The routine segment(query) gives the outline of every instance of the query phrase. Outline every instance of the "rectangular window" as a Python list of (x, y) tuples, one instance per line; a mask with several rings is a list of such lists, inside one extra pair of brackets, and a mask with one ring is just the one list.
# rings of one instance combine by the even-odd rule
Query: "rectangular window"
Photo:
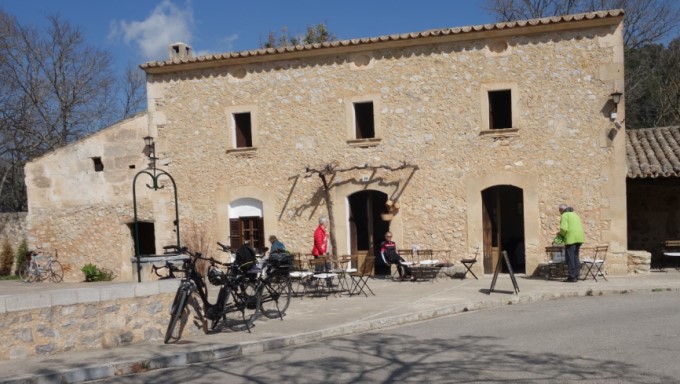
[(375, 124), (374, 117), (373, 102), (362, 102), (358, 103), (354, 103), (355, 127), (355, 139), (364, 139), (375, 138)]
[(501, 129), (512, 128), (512, 105), (511, 90), (488, 91), (489, 119), (489, 129)]
[(236, 148), (248, 148), (253, 146), (252, 137), (252, 130), (251, 115), (249, 111), (244, 113), (233, 113), (235, 136), (235, 140)]
[(102, 162), (100, 157), (93, 157), (92, 160), (93, 160), (94, 168), (95, 172), (101, 172), (104, 170), (104, 166)]
[(262, 252), (265, 246), (264, 235), (264, 231), (263, 218), (256, 216), (251, 217), (241, 217), (234, 219), (230, 219), (230, 246), (235, 250), (247, 241), (249, 244), (257, 250)]

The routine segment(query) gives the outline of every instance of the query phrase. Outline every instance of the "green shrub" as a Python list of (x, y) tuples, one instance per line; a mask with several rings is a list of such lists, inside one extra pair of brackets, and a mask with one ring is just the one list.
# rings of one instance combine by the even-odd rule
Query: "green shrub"
[(105, 281), (109, 281), (113, 280), (116, 276), (112, 271), (105, 269), (101, 269), (93, 264), (89, 263), (81, 268), (81, 270), (85, 276), (85, 282)]
[(2, 249), (0, 251), (0, 275), (8, 275), (11, 273), (11, 269), (14, 261), (14, 255), (11, 244), (10, 245), (9, 239), (5, 238), (2, 245)]
[(16, 254), (16, 273), (18, 276), (18, 271), (21, 266), (29, 259), (29, 254), (28, 245), (26, 239), (23, 239), (18, 248)]

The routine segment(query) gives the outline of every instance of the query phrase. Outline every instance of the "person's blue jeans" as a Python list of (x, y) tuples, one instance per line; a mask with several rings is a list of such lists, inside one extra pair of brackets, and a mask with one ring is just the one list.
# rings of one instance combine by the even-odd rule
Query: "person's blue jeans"
[(579, 254), (581, 243), (571, 244), (565, 245), (566, 260), (568, 269), (569, 278), (578, 280), (580, 273), (580, 268), (581, 270)]

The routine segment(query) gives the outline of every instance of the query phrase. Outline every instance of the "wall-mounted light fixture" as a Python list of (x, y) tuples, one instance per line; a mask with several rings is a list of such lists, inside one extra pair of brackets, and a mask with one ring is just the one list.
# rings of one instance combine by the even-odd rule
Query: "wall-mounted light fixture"
[(612, 101), (614, 105), (614, 107), (611, 112), (610, 115), (611, 120), (615, 121), (617, 117), (617, 108), (619, 103), (621, 99), (622, 93), (618, 91), (616, 91), (610, 94), (610, 96)]

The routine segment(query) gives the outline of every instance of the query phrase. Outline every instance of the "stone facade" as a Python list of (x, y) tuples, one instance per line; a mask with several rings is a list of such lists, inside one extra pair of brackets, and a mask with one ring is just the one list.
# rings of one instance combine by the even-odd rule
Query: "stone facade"
[[(44, 172), (52, 159), (72, 156), (64, 149), (27, 166), (32, 241), (55, 247), (77, 267), (89, 259), (120, 272), (122, 278), (131, 278), (130, 193), (134, 170), (126, 169), (127, 164), (142, 164), (142, 136), (154, 136), (161, 168), (173, 175), (179, 198), (180, 232), (187, 234), (200, 227), (206, 244), (230, 239), (230, 221), (243, 201), (250, 202), (263, 219), (265, 236), (276, 234), (293, 252), (311, 252), (311, 238), (319, 215), (332, 213), (337, 255), (357, 252), (356, 227), (367, 227), (373, 251), (388, 228), (400, 246), (449, 250), (453, 260), (467, 257), (484, 245), (484, 262), (476, 264), (477, 273), (488, 273), (500, 250), (512, 246), (513, 258), (526, 274), (532, 274), (545, 259), (544, 246), (550, 243), (558, 227), (557, 205), (566, 201), (578, 211), (584, 221), (588, 244), (609, 244), (608, 272), (627, 273), (625, 138), (609, 117), (614, 108), (609, 94), (623, 89), (622, 12), (613, 12), (437, 31), (301, 47), (182, 58), (142, 66), (147, 73), (148, 130), (140, 126), (147, 115), (135, 120), (135, 129), (112, 128), (76, 145), (83, 152), (68, 165), (81, 167), (98, 145), (116, 145), (109, 136), (121, 129), (129, 140), (120, 155), (132, 155), (111, 181), (106, 174), (83, 169), (81, 182), (57, 178), (57, 172)], [(171, 192), (164, 195), (145, 194), (138, 215), (154, 223), (156, 249), (173, 242), (175, 214)], [(386, 222), (373, 210), (362, 216), (367, 223), (355, 223), (356, 207), (371, 199), (355, 200), (367, 191), (399, 207)], [(512, 126), (492, 130), (490, 94), (499, 92), (509, 95), (507, 110)], [(357, 104), (372, 103), (372, 138), (356, 137)], [(245, 148), (235, 145), (236, 115), (248, 114), (252, 143)], [(321, 179), (306, 168), (321, 169), (330, 165), (343, 171), (328, 176), (331, 212), (327, 212)], [(621, 102), (616, 113), (622, 122), (626, 114)]]
[[(83, 281), (83, 276), (80, 270), (86, 263), (92, 263), (101, 268), (111, 269), (124, 280), (132, 280), (132, 266), (129, 259), (134, 253), (134, 243), (130, 234), (130, 225), (133, 221), (132, 181), (136, 173), (146, 168), (148, 161), (145, 155), (143, 137), (147, 136), (147, 114), (141, 114), (103, 130), (85, 139), (45, 155), (27, 164), (26, 169), (26, 178), (29, 206), (28, 218), (29, 248), (53, 253), (57, 251), (65, 272), (64, 281)], [(147, 188), (140, 188), (139, 206), (149, 205)]]

